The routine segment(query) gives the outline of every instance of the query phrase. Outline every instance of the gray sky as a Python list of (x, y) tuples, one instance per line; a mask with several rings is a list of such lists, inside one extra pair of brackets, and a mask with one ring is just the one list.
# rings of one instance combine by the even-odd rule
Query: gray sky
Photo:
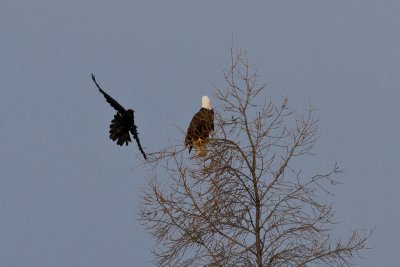
[(276, 99), (286, 95), (294, 107), (306, 106), (309, 100), (318, 107), (320, 139), (315, 151), (317, 156), (303, 162), (311, 171), (327, 170), (336, 159), (345, 172), (340, 178), (343, 184), (335, 189), (336, 218), (341, 221), (336, 232), (341, 235), (358, 226), (376, 226), (375, 234), (367, 244), (374, 249), (362, 252), (363, 260), (357, 261), (362, 266), (397, 266), (400, 237), (400, 212), (398, 139), (400, 107), (400, 2), (396, 0), (272, 1), (124, 1), (55, 0), (26, 1), (2, 0), (0, 10), (0, 113), (2, 127), (0, 133), (0, 266), (150, 266), (152, 240), (136, 220), (142, 189), (146, 182), (143, 169), (133, 167), (142, 161), (135, 145), (121, 148), (108, 139), (108, 125), (114, 113), (96, 89), (89, 76), (94, 71), (101, 86), (123, 105), (134, 109), (142, 143), (147, 152), (160, 149), (170, 141), (183, 138), (176, 127), (186, 128), (192, 116), (199, 108), (201, 95), (213, 95), (214, 86), (224, 87), (222, 72), (229, 62), (229, 49), (233, 32), (236, 45), (247, 50), (251, 63), (259, 67), (260, 81), (268, 83), (268, 94)]

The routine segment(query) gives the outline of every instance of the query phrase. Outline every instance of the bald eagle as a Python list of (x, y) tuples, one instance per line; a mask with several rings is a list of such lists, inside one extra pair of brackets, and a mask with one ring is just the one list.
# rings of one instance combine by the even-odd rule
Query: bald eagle
[(104, 91), (100, 87), (95, 78), (94, 74), (92, 74), (92, 79), (100, 92), (102, 93), (106, 100), (117, 112), (114, 118), (111, 122), (110, 127), (109, 136), (113, 141), (117, 141), (117, 144), (121, 146), (125, 143), (127, 146), (131, 139), (129, 133), (130, 132), (136, 141), (140, 151), (145, 159), (147, 159), (145, 152), (143, 150), (138, 136), (137, 127), (134, 122), (134, 112), (131, 108), (127, 110), (120, 105), (120, 104)]
[(194, 146), (200, 150), (202, 149), (204, 141), (209, 137), (210, 132), (214, 130), (214, 113), (210, 99), (206, 96), (202, 96), (202, 104), (200, 109), (193, 117), (189, 125), (185, 139), (185, 147), (189, 147), (189, 154)]

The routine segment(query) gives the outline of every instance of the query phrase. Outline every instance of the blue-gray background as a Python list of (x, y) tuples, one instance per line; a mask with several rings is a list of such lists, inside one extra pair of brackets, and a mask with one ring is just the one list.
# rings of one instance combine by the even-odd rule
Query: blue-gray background
[(345, 172), (340, 178), (344, 184), (335, 189), (336, 218), (342, 222), (337, 229), (338, 234), (346, 234), (350, 228), (361, 226), (376, 226), (376, 232), (367, 244), (373, 248), (360, 254), (366, 259), (357, 261), (362, 266), (397, 266), (400, 238), (399, 150), (400, 80), (400, 2), (365, 0), (307, 1), (101, 1), (78, 0), (66, 1), (50, 0), (26, 1), (1, 0), (0, 8), (0, 266), (151, 266), (151, 239), (136, 219), (142, 190), (145, 184), (144, 170), (134, 167), (141, 162), (136, 145), (120, 148), (108, 139), (108, 125), (114, 113), (95, 88), (89, 74), (94, 72), (101, 85), (122, 104), (135, 109), (141, 140), (147, 151), (153, 151), (182, 136), (177, 127), (185, 128), (199, 107), (202, 94), (212, 95), (214, 86), (224, 87), (222, 72), (229, 62), (229, 49), (233, 33), (236, 46), (245, 48), (252, 63), (259, 67), (260, 81), (268, 82), (268, 94), (277, 99), (286, 95), (294, 107), (306, 106), (309, 101), (317, 106), (320, 119), (320, 139), (315, 151), (317, 156), (303, 164), (311, 170), (327, 170), (336, 159)]

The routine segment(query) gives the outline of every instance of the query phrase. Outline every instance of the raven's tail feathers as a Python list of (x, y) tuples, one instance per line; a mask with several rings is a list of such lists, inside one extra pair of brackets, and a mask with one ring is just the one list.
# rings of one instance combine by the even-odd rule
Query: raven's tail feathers
[(114, 141), (117, 141), (117, 144), (121, 146), (125, 143), (127, 146), (131, 140), (128, 129), (127, 129), (122, 120), (122, 116), (118, 113), (114, 116), (114, 118), (111, 122), (110, 129), (109, 133), (110, 133), (109, 137)]

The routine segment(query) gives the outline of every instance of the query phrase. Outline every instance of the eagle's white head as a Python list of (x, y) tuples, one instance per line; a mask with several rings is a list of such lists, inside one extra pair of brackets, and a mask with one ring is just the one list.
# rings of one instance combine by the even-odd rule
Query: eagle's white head
[(212, 105), (211, 101), (208, 96), (203, 96), (202, 99), (202, 103), (201, 107), (204, 108), (209, 109), (207, 110), (212, 110)]

